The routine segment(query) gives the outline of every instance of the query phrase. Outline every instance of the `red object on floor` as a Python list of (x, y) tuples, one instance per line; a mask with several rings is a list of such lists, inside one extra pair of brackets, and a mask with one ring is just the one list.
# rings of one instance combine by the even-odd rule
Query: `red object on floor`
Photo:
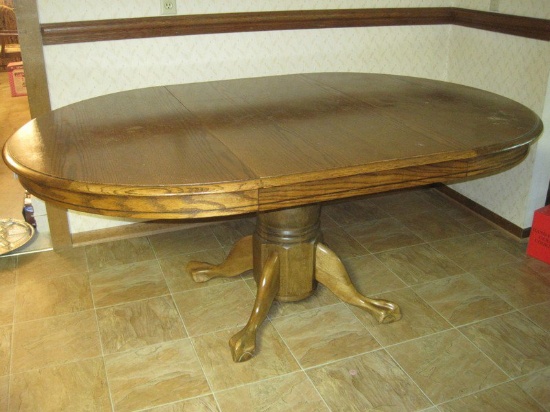
[(535, 211), (534, 217), (527, 250), (528, 255), (550, 264), (550, 205), (547, 206)]
[(7, 65), (9, 76), (9, 80), (11, 91), (12, 97), (23, 96), (27, 96), (27, 91), (25, 83), (25, 77), (22, 62), (12, 62)]

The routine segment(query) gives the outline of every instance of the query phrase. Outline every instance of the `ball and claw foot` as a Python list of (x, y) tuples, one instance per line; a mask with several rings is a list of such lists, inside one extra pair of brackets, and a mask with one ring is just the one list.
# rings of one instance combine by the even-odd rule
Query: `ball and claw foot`
[(252, 249), (252, 236), (245, 236), (236, 242), (225, 261), (220, 264), (215, 265), (198, 261), (190, 261), (187, 265), (187, 270), (191, 275), (194, 281), (198, 283), (206, 282), (213, 278), (222, 277), (235, 277), (253, 268)]
[(279, 289), (280, 273), (280, 267), (279, 258), (277, 253), (271, 253), (265, 263), (260, 278), (258, 280), (256, 297), (250, 318), (245, 327), (231, 338), (229, 342), (234, 362), (243, 362), (252, 358), (254, 354), (256, 346), (256, 331), (266, 318), (275, 297)]
[(216, 270), (216, 265), (209, 264), (204, 262), (192, 261), (188, 263), (187, 268), (188, 273), (190, 273), (194, 281), (198, 283), (203, 283), (208, 281), (217, 275)]
[(325, 245), (319, 242), (316, 249), (316, 278), (320, 283), (324, 285), (343, 301), (368, 311), (380, 324), (386, 324), (394, 322), (402, 318), (401, 312), (399, 306), (394, 303), (381, 299), (374, 299), (363, 296), (355, 288), (343, 264), (336, 254)]
[[(323, 284), (343, 301), (366, 310), (381, 324), (391, 323), (401, 319), (401, 312), (399, 306), (391, 302), (381, 299), (374, 299), (363, 296), (355, 288), (342, 262), (326, 245), (319, 243), (316, 246), (316, 258), (315, 277), (317, 281)], [(257, 281), (257, 294), (252, 313), (246, 326), (232, 337), (229, 342), (233, 360), (238, 363), (250, 360), (254, 355), (256, 347), (256, 332), (258, 328), (266, 318), (270, 308), (279, 289), (280, 275), (280, 266), (278, 253), (272, 252), (264, 263), (260, 277)], [(196, 282), (205, 282), (215, 277), (229, 277), (236, 276), (252, 268), (252, 237), (248, 236), (239, 240), (223, 264), (215, 265), (195, 261), (189, 262), (187, 268)]]
[(245, 328), (233, 336), (229, 341), (229, 345), (231, 350), (232, 356), (234, 362), (244, 362), (250, 360), (254, 356), (256, 344), (256, 331), (251, 331)]
[(376, 308), (376, 312), (371, 312), (376, 319), (380, 324), (388, 324), (400, 320), (402, 316), (399, 306), (394, 303), (385, 300), (379, 299), (370, 299), (370, 303)]

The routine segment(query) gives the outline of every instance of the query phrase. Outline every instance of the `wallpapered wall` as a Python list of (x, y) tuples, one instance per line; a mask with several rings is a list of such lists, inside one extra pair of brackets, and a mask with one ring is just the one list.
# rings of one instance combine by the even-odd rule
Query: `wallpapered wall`
[[(509, 97), (522, 103), (542, 116), (546, 97), (546, 105), (550, 105), (547, 94), (550, 66), (550, 42), (540, 41), (453, 26), (450, 44), (448, 79), (450, 81), (484, 89)], [(539, 140), (536, 147), (525, 161), (511, 170), (491, 177), (451, 186), (454, 189), (501, 216), (523, 228), (531, 226), (533, 210), (544, 205), (550, 174), (550, 163), (548, 155), (548, 147), (550, 143), (550, 132), (547, 126), (544, 134)], [(547, 116), (543, 116), (543, 122), (549, 126), (550, 120)], [(550, 8), (548, 1), (546, 9)]]
[[(301, 72), (341, 71), (385, 72), (454, 81), (490, 90), (516, 99), (541, 113), (544, 101), (550, 63), (547, 43), (477, 30), (447, 26), (407, 26), (223, 34), (45, 46), (45, 58), (51, 101), (54, 108), (87, 98), (112, 92), (154, 85)], [(265, 0), (246, 2), (234, 0), (178, 0), (178, 14), (210, 13), (269, 10), (387, 7), (441, 7), (453, 6), (489, 10), (489, 0)], [(521, 227), (530, 226), (528, 201), (531, 196), (530, 185), (535, 167), (535, 156), (531, 156), (527, 162), (500, 176), (457, 185), (456, 189)], [(68, 21), (153, 16), (159, 14), (158, 1), (142, 0), (98, 0), (91, 2), (84, 0), (38, 0), (41, 23)], [(546, 0), (499, 0), (499, 12), (546, 18), (550, 17), (550, 3)], [(121, 224), (126, 221), (70, 212), (71, 232), (92, 230)]]

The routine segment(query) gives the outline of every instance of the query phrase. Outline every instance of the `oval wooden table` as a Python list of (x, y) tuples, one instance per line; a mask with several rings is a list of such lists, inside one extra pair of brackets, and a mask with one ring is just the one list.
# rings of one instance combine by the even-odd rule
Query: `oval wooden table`
[(505, 170), (524, 159), (533, 140), (542, 132), (542, 123), (536, 114), (514, 101), (484, 91), (448, 83), (408, 77), (374, 74), (325, 73), (291, 75), (157, 87), (123, 92), (91, 99), (60, 108), (29, 122), (11, 137), (3, 149), (3, 157), (26, 189), (39, 198), (66, 208), (106, 215), (156, 219), (212, 217), (257, 212), (257, 228), (254, 234), (238, 241), (222, 265), (191, 262), (187, 268), (197, 283), (218, 276), (236, 276), (252, 268), (259, 291), (248, 324), (229, 341), (234, 361), (245, 361), (254, 354), (257, 328), (263, 322), (274, 299), (293, 302), (310, 296), (319, 281), (346, 302), (369, 310), (382, 324), (401, 318), (397, 304), (360, 295), (353, 286), (340, 259), (322, 242), (319, 226), (320, 204), (325, 201), (426, 184), (469, 179)]

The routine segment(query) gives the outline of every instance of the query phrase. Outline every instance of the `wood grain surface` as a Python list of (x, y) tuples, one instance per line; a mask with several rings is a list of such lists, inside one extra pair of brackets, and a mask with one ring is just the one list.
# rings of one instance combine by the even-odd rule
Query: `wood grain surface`
[(58, 109), (29, 122), (8, 141), (3, 152), (5, 161), (20, 177), (22, 183), (32, 194), (63, 207), (107, 215), (147, 218), (198, 218), (272, 210), (405, 187), (466, 179), (498, 172), (518, 163), (527, 155), (529, 144), (542, 132), (542, 123), (535, 113), (514, 101), (480, 90), (448, 83), (416, 78), (376, 74), (342, 73), (322, 73), (278, 76), (157, 87), (123, 92), (87, 100)]

